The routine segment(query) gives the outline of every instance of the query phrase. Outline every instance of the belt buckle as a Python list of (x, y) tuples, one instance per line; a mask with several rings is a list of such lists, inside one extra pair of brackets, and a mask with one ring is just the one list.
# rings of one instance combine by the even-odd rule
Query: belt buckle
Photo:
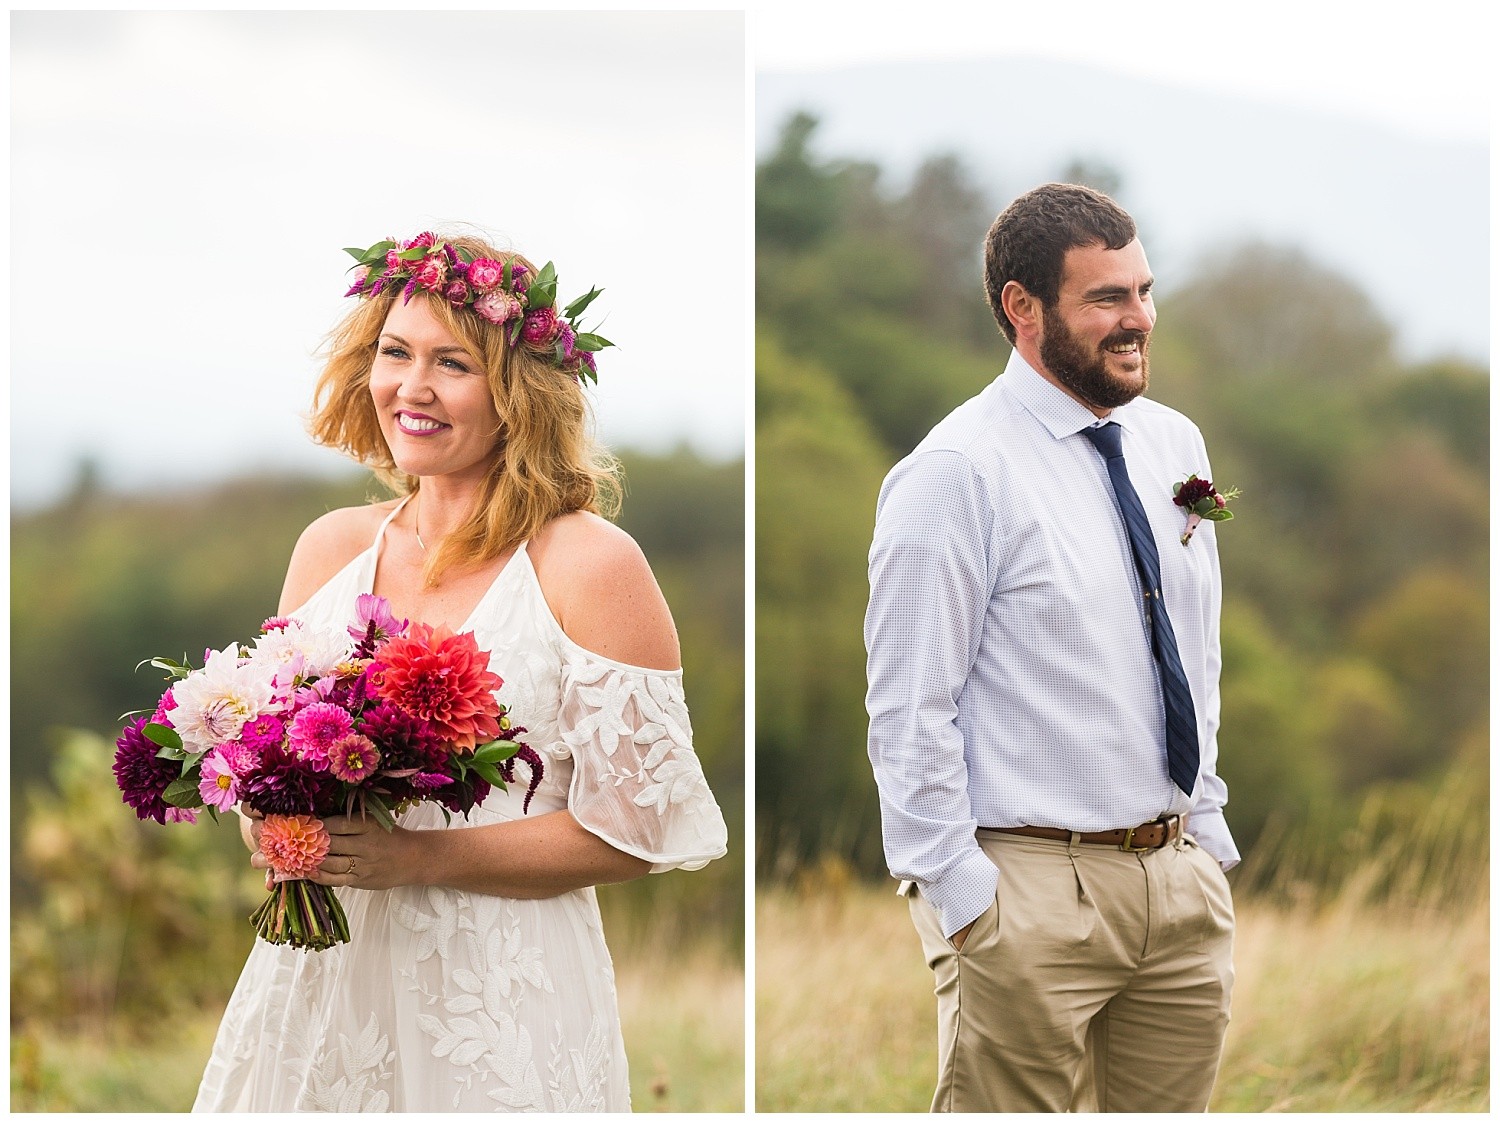
[[(1127, 829), (1124, 837), (1119, 844), (1119, 849), (1128, 853), (1138, 853), (1160, 848), (1171, 841), (1172, 819), (1180, 820), (1180, 816), (1162, 816), (1155, 820)], [(1139, 846), (1133, 845), (1134, 834), (1142, 828), (1159, 824), (1163, 827), (1163, 837), (1160, 843)]]

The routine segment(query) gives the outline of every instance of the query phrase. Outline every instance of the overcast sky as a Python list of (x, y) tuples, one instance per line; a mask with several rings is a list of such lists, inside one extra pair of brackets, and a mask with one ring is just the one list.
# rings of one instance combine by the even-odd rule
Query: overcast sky
[[(344, 246), (411, 234), (438, 222), (472, 222), (533, 258), (556, 261), (564, 300), (597, 284), (607, 291), (593, 307), (620, 348), (605, 354), (596, 400), (603, 436), (615, 445), (661, 449), (685, 440), (711, 455), (736, 455), (744, 449), (750, 356), (750, 157), (746, 121), (745, 15), (734, 10), (611, 12), (12, 13), (11, 496), (22, 505), (55, 497), (87, 453), (121, 486), (233, 474), (255, 466), (332, 468), (337, 456), (311, 446), (302, 429), (323, 336), (343, 309)], [(1091, 0), (1054, 4), (776, 2), (748, 5), (754, 67), (790, 70), (884, 60), (1044, 54), (1182, 85), (1346, 112), (1431, 137), (1487, 142), (1493, 95), (1493, 38), (1468, 0), (1429, 0), (1395, 20), (1348, 5), (1268, 0), (1234, 7), (1168, 0), (1132, 8)], [(1143, 127), (1126, 106), (1102, 105), (1126, 133)]]
[[(776, 2), (752, 6), (752, 48), (757, 70), (829, 68), (857, 63), (1037, 54), (1103, 67), (1163, 83), (1259, 97), (1285, 104), (1334, 109), (1431, 137), (1487, 141), (1495, 91), (1493, 18), (1486, 5), (1469, 0), (1430, 0), (1381, 15), (1372, 7), (1314, 0), (1257, 0), (1252, 4), (1211, 4), (1196, 0), (1156, 0), (1149, 4), (1122, 5), (1114, 0), (1070, 0), (1066, 3), (987, 4), (934, 0), (918, 5), (882, 3), (861, 4), (856, 19), (847, 5), (811, 0), (798, 4)], [(1150, 124), (1131, 120), (1129, 106), (1100, 106), (1100, 114), (1117, 114), (1123, 132)]]
[(1488, 9), (1469, 0), (1431, 0), (1385, 19), (1352, 5), (1284, 0), (1231, 5), (1165, 0), (1130, 7), (1099, 0), (1071, 0), (1063, 4), (862, 4), (856, 19), (841, 5), (811, 0), (803, 4), (759, 4), (751, 11), (751, 47), (757, 73), (757, 137), (762, 150), (773, 142), (787, 113), (806, 108), (821, 120), (814, 149), (823, 157), (871, 160), (889, 172), (887, 187), (927, 157), (954, 152), (999, 204), (1081, 155), (1123, 172), (1125, 198), (1151, 235), (1153, 265), (1178, 278), (1191, 257), (1233, 244), (1259, 240), (1295, 247), (1365, 291), (1398, 332), (1398, 353), (1412, 361), (1454, 354), (1484, 362), (1491, 351), (1494, 312), (1490, 126), (1496, 87)]
[(474, 224), (537, 261), (555, 260), (564, 302), (596, 285), (605, 289), (586, 319), (619, 346), (601, 356), (596, 405), (602, 434), (612, 445), (665, 450), (683, 441), (720, 458), (743, 452), (748, 372), (748, 158), (744, 16), (735, 12), (599, 12), (33, 13), (12, 14), (12, 497), (20, 505), (55, 497), (86, 452), (122, 487), (236, 474), (257, 466), (333, 468), (338, 456), (313, 446), (302, 429), (323, 338), (343, 310), (349, 247), (455, 222)]

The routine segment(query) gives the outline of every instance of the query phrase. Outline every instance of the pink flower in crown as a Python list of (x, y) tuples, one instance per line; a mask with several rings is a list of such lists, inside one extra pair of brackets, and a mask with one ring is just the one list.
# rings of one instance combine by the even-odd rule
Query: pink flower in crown
[(517, 293), (524, 293), (529, 286), (529, 270), (525, 265), (518, 262), (512, 262), (512, 290)]
[(473, 306), (474, 311), (487, 321), (497, 325), (504, 324), (519, 316), (522, 311), (520, 302), (512, 295), (500, 288), (481, 295)]
[(588, 351), (582, 351), (580, 356), (584, 365), (597, 376), (597, 370), (596, 361), (593, 353)]
[(440, 254), (431, 254), (416, 264), (413, 279), (419, 286), (429, 291), (437, 291), (442, 288), (447, 276), (447, 262)]
[(436, 240), (433, 232), (423, 232), (415, 237), (407, 241), (401, 243), (401, 249), (405, 250), (416, 247), (430, 247), (435, 245)]
[(574, 358), (576, 336), (571, 326), (561, 322), (558, 326), (558, 338), (562, 344), (564, 361), (570, 361)]
[(469, 299), (470, 290), (464, 281), (455, 279), (447, 284), (443, 291), (445, 297), (453, 306), (462, 306)]
[(320, 769), (327, 766), (329, 749), (340, 740), (353, 732), (352, 719), (342, 707), (326, 702), (315, 702), (300, 711), (294, 719), (289, 730), (289, 747), (296, 756)]
[(502, 263), (489, 258), (477, 258), (469, 264), (468, 275), (470, 283), (478, 290), (487, 291), (503, 283), (504, 267)]
[(556, 339), (559, 331), (559, 323), (555, 312), (551, 307), (532, 310), (526, 314), (522, 330), (522, 337), (529, 344), (539, 346), (551, 343)]
[(407, 263), (401, 259), (399, 249), (391, 249), (387, 251), (385, 261), (387, 270), (393, 272), (399, 272), (407, 267)]

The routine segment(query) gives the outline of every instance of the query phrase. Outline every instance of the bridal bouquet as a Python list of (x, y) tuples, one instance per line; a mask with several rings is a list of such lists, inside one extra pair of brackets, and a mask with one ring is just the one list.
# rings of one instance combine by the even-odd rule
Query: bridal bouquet
[(200, 808), (216, 816), (238, 804), (264, 816), (259, 844), (275, 881), (267, 900), (250, 918), (261, 938), (319, 951), (349, 939), (347, 919), (333, 889), (307, 880), (328, 854), (330, 839), (321, 818), (336, 814), (368, 814), (390, 830), (397, 814), (419, 801), (434, 801), (449, 813), (467, 814), (495, 787), (514, 781), (515, 760), (525, 760), (531, 772), (523, 812), (542, 777), (542, 764), (493, 694), (503, 681), (488, 669), (489, 654), (480, 650), (473, 634), (394, 619), (383, 597), (360, 595), (348, 634), (312, 630), (293, 618), (268, 619), (251, 647), (235, 644), (207, 653), (199, 670), (163, 658), (148, 661), (168, 673), (171, 683), (152, 714), (127, 723), (117, 743), (114, 772), (125, 801), (140, 818), (165, 822), (195, 821)]

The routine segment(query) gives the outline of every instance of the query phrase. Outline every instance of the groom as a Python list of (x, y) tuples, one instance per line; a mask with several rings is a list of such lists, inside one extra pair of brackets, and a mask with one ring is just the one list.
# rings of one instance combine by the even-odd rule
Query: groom
[(887, 477), (878, 500), (867, 618), (869, 750), (879, 788), (888, 865), (901, 884), (937, 983), (940, 1073), (933, 1111), (1204, 1111), (1214, 1082), (1229, 1011), (1233, 909), (1223, 871), (1239, 860), (1222, 812), (1227, 790), (1217, 774), (1220, 577), (1214, 526), (1205, 521), (1184, 544), (1185, 512), (1173, 503), (1173, 486), (1193, 474), (1212, 480), (1201, 435), (1187, 418), (1146, 398), (1154, 282), (1133, 221), (1113, 200), (1086, 187), (1049, 183), (1016, 199), (992, 225), (985, 247), (986, 295), (1013, 350), (1003, 376), (942, 421)]

